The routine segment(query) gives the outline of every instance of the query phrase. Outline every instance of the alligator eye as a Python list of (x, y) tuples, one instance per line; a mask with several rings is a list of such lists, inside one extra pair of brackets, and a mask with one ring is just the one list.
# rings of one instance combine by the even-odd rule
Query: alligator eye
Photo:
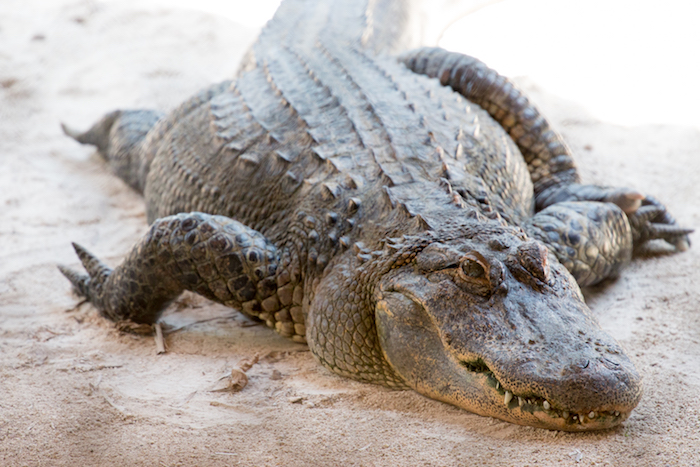
[(493, 288), (490, 275), (490, 264), (479, 252), (471, 252), (460, 259), (460, 266), (458, 275), (463, 282), (468, 286), (471, 291), (480, 295), (487, 296), (492, 292)]
[(468, 277), (477, 279), (486, 277), (486, 273), (483, 266), (476, 261), (470, 258), (466, 258), (461, 262), (461, 267), (464, 274)]

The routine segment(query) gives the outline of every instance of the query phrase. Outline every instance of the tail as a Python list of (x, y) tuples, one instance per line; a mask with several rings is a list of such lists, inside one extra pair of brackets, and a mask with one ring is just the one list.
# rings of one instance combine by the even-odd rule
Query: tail
[(82, 144), (89, 144), (97, 147), (99, 153), (108, 163), (112, 171), (138, 192), (143, 193), (148, 169), (149, 162), (143, 153), (142, 143), (146, 135), (161, 117), (160, 113), (149, 110), (117, 110), (106, 115), (88, 130), (84, 132), (77, 131), (61, 123), (64, 133)]

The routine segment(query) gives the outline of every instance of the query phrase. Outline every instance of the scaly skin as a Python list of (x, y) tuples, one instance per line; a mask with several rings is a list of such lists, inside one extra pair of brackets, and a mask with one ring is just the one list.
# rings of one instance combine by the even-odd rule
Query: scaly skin
[[(433, 49), (406, 53), (400, 63), (385, 54), (402, 50), (413, 11), (403, 2), (392, 0), (335, 2), (286, 0), (248, 54), (235, 81), (221, 83), (199, 93), (164, 118), (151, 111), (116, 111), (85, 132), (65, 131), (80, 142), (95, 145), (116, 173), (144, 195), (151, 229), (117, 268), (111, 270), (80, 246), (75, 247), (88, 275), (60, 267), (78, 291), (108, 319), (156, 322), (166, 305), (186, 289), (258, 318), (283, 335), (307, 344), (322, 365), (343, 376), (396, 388), (407, 388), (480, 414), (537, 427), (575, 431), (614, 427), (626, 418), (641, 398), (641, 381), (632, 363), (613, 339), (600, 329), (586, 306), (575, 280), (588, 284), (616, 274), (629, 261), (633, 245), (658, 237), (679, 245), (687, 236), (660, 204), (633, 191), (581, 185), (568, 148), (513, 85), (475, 60)], [(442, 83), (419, 74), (440, 77)]]
[[(582, 286), (592, 285), (608, 277), (614, 277), (631, 258), (633, 244), (639, 245), (653, 239), (663, 239), (682, 252), (690, 246), (688, 235), (693, 230), (677, 228), (675, 220), (656, 199), (625, 188), (614, 188), (591, 185), (581, 185), (572, 154), (562, 137), (552, 129), (547, 121), (514, 84), (475, 58), (437, 48), (424, 48), (403, 53), (399, 59), (412, 71), (435, 78), (486, 110), (508, 133), (517, 145), (527, 164), (533, 183), (537, 214), (524, 225), (534, 237), (549, 245), (558, 258)], [(618, 208), (593, 204), (569, 203), (587, 201), (615, 204)], [(627, 215), (627, 223), (622, 218), (622, 211)]]

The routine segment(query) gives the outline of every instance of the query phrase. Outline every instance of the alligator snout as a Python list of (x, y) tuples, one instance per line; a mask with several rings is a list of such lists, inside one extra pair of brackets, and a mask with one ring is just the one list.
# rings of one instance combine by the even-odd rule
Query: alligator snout
[(605, 356), (589, 356), (566, 363), (567, 357), (562, 354), (559, 362), (553, 354), (550, 360), (539, 353), (540, 361), (534, 362), (514, 361), (495, 363), (485, 371), (495, 392), (494, 396), (513, 417), (525, 420), (534, 416), (549, 427), (573, 431), (611, 427), (624, 420), (639, 402), (642, 392), (641, 379), (633, 365), (625, 355), (621, 354), (613, 358)]
[(642, 391), (641, 378), (632, 364), (626, 356), (622, 355), (616, 360), (606, 357), (601, 357), (582, 360), (567, 366), (563, 371), (560, 391), (552, 395), (553, 403), (561, 407), (569, 407), (570, 411), (578, 413), (601, 412), (629, 412), (638, 404)]
[[(519, 307), (505, 300), (505, 306), (510, 308), (505, 321), (519, 321), (518, 332), (509, 333), (510, 348), (506, 350), (499, 342), (484, 343), (480, 355), (494, 381), (495, 397), (511, 415), (524, 420), (535, 417), (545, 426), (574, 431), (611, 427), (618, 424), (627, 417), (641, 399), (642, 387), (641, 377), (618, 343), (600, 328), (583, 302), (571, 297), (565, 308), (554, 305), (553, 301), (536, 307)], [(555, 298), (561, 304), (561, 296)]]

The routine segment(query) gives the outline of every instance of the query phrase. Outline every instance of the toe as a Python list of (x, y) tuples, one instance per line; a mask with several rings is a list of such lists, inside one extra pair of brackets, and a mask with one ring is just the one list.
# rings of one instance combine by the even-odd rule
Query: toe
[(89, 284), (89, 276), (77, 272), (67, 267), (62, 265), (58, 265), (59, 271), (70, 281), (74, 288), (74, 289), (80, 296), (88, 298)]
[(83, 247), (75, 243), (72, 243), (77, 255), (91, 278), (100, 281), (104, 280), (111, 272), (111, 268), (102, 263), (98, 258)]

